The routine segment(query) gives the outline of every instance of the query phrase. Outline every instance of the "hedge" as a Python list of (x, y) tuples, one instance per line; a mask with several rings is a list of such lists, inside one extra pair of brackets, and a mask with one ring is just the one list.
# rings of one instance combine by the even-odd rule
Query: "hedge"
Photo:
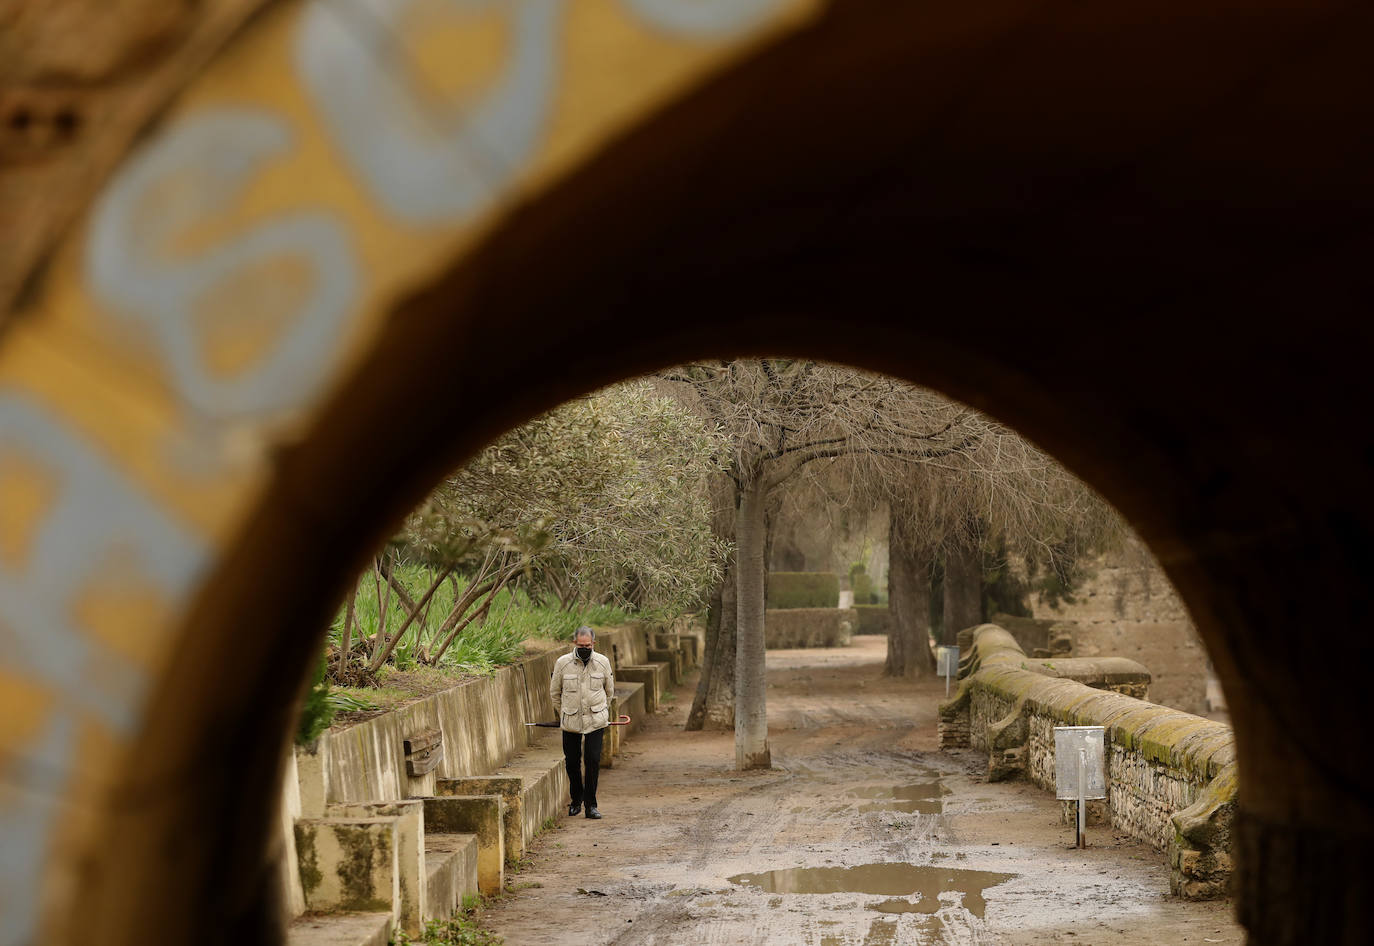
[(867, 634), (886, 635), (890, 633), (891, 625), (891, 614), (887, 605), (854, 605), (858, 616), (857, 634)]
[(769, 577), (767, 600), (767, 607), (771, 609), (816, 608), (837, 608), (839, 603), (839, 578), (837, 574), (828, 572), (772, 572)]
[(836, 647), (848, 645), (857, 619), (852, 609), (826, 608), (798, 609), (768, 610), (765, 615), (765, 647), (769, 649)]

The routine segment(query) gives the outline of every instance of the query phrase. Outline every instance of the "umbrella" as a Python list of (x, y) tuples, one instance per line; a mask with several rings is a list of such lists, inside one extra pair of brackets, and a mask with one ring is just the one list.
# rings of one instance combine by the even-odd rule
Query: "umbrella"
[[(528, 727), (539, 727), (556, 728), (560, 726), (558, 719), (553, 721), (527, 723), (523, 724)], [(617, 721), (611, 722), (607, 725), (616, 726), (628, 725), (631, 721), (630, 715), (620, 714)]]

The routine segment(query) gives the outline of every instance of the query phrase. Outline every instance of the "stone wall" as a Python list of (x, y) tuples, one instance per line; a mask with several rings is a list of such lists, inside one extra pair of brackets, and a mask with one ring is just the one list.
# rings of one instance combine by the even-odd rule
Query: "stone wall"
[(1108, 795), (1104, 812), (1111, 824), (1169, 854), (1172, 891), (1196, 900), (1225, 894), (1230, 877), (1229, 830), (1237, 783), (1233, 735), (1229, 726), (1146, 702), (1104, 686), (1094, 686), (1063, 675), (1047, 676), (1045, 662), (1026, 658), (1009, 634), (994, 625), (985, 625), (971, 632), (971, 647), (963, 662), (964, 678), (957, 696), (940, 707), (941, 747), (968, 746), (988, 752), (990, 781), (1022, 775), (1049, 792), (1055, 790), (1053, 729), (1060, 725), (1099, 725), (1105, 728)]
[(1187, 609), (1158, 565), (1140, 545), (1134, 543), (1121, 552), (1100, 558), (1090, 565), (1092, 575), (1074, 595), (1074, 602), (1061, 601), (1054, 606), (1034, 598), (1029, 602), (1034, 619), (1072, 622), (1075, 655), (1087, 657), (1107, 654), (1131, 658), (1150, 668), (1153, 677), (1152, 700), (1163, 705), (1197, 715), (1207, 714), (1208, 658)]
[[(473, 679), (383, 715), (322, 734), (313, 750), (297, 749), (296, 761), (303, 786), (303, 799), (306, 816), (319, 816), (326, 804), (397, 800), (434, 793), (434, 778), (452, 778), (489, 773), (504, 764), (515, 752), (534, 742), (540, 730), (526, 727), (524, 723), (555, 718), (547, 687), (554, 663), (568, 648), (559, 644), (487, 676)], [(649, 636), (662, 628), (638, 623), (598, 631), (597, 649), (612, 659), (612, 664), (643, 664), (648, 661)], [(415, 779), (407, 777), (403, 740), (414, 732), (436, 728), (442, 732), (443, 757), (434, 773)]]
[[(438, 794), (439, 780), (484, 775), (502, 767), (515, 755), (542, 740), (547, 743), (551, 730), (525, 727), (524, 723), (555, 718), (547, 687), (554, 663), (569, 647), (559, 644), (485, 677), (476, 678), (377, 717), (323, 733), (311, 748), (296, 747), (288, 763), (281, 804), (280, 835), (274, 843), (281, 856), (284, 908), (292, 916), (307, 908), (297, 862), (295, 826), (299, 819), (321, 819), (347, 805), (390, 803)], [(663, 627), (636, 623), (598, 631), (597, 648), (611, 658), (613, 667), (646, 664), (651, 640)], [(442, 758), (434, 770), (414, 778), (407, 774), (405, 740), (423, 731), (436, 729), (441, 734)], [(696, 628), (684, 623), (673, 628), (682, 634), (701, 634)]]

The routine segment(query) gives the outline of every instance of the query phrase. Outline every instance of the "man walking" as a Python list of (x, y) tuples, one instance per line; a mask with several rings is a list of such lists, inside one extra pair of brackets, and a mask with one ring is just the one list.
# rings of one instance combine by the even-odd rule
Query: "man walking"
[[(585, 816), (590, 819), (603, 818), (597, 807), (596, 793), (603, 739), (609, 722), (609, 711), (614, 692), (613, 674), (609, 659), (594, 650), (595, 632), (591, 627), (583, 626), (576, 630), (573, 651), (559, 658), (551, 674), (550, 691), (554, 709), (559, 718), (570, 789), (569, 817), (577, 815), (585, 803)], [(582, 775), (585, 757), (585, 779)]]

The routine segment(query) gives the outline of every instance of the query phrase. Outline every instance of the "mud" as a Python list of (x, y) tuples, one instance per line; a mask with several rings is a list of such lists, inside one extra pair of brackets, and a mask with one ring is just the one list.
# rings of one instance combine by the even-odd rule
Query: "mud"
[(884, 638), (857, 637), (847, 649), (769, 652), (769, 718), (774, 770), (748, 773), (733, 771), (733, 734), (681, 732), (694, 680), (631, 740), (613, 769), (603, 770), (599, 800), (605, 820), (570, 819), (534, 842), (528, 863), (515, 879), (517, 892), (489, 908), (485, 924), (512, 946), (782, 943), (845, 946), (893, 944), (1077, 944), (1240, 943), (1244, 940), (1227, 903), (1186, 903), (1168, 897), (1165, 856), (1105, 828), (1090, 829), (1087, 850), (1073, 850), (1073, 826), (1061, 824), (1056, 800), (1026, 783), (985, 784), (981, 776), (986, 761), (974, 753), (942, 754), (935, 746), (935, 707), (944, 694), (942, 680), (916, 685), (881, 678)]

